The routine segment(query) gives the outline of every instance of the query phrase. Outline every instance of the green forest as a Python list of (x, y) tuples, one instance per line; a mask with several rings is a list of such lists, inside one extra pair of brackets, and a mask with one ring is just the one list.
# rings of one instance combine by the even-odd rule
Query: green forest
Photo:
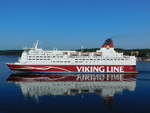
[(7, 56), (12, 55), (17, 56), (21, 56), (21, 55), (23, 51), (24, 50), (0, 50), (0, 55), (4, 55)]
[[(150, 49), (128, 49), (116, 48), (115, 51), (119, 52), (123, 52), (125, 56), (126, 55), (133, 55), (137, 57), (150, 57)], [(94, 51), (99, 50), (99, 48), (93, 48), (89, 49), (81, 49), (83, 50), (79, 49), (76, 51), (90, 52), (96, 52)]]

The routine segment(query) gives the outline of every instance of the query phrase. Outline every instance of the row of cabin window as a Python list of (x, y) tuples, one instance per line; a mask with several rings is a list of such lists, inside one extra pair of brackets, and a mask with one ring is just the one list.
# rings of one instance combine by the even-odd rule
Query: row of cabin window
[(55, 57), (59, 58), (63, 58), (63, 56), (27, 56), (30, 58), (36, 58), (34, 57), (39, 58), (57, 58)]
[[(76, 61), (81, 60), (79, 61), (84, 60), (129, 60), (127, 59), (75, 59)], [(30, 59), (30, 58), (27, 60), (52, 60), (50, 59)]]
[(49, 59), (27, 59), (30, 60), (51, 60)]
[(63, 63), (70, 63), (70, 61), (52, 61), (53, 63), (57, 63), (55, 62), (60, 63), (60, 62)]
[[(68, 63), (71, 61), (51, 61), (54, 62), (59, 62), (64, 63), (62, 62), (66, 63), (68, 62)], [(30, 60), (51, 60), (49, 59), (27, 59)]]
[(77, 60), (129, 60), (127, 59), (74, 59)]
[[(80, 54), (82, 55), (76, 54), (72, 54), (69, 56), (90, 56), (90, 54)], [(93, 55), (96, 56), (101, 56), (103, 55), (95, 54)]]

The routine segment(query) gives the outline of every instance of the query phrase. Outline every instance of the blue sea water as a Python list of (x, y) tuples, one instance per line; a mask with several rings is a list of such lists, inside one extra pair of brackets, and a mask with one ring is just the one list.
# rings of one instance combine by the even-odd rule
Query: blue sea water
[[(48, 80), (47, 76), (39, 77), (38, 79), (33, 77), (29, 78), (25, 78), (24, 75), (20, 76), (16, 75), (12, 75), (12, 73), (5, 64), (7, 62), (15, 62), (18, 58), (14, 56), (0, 56), (0, 113), (150, 113), (150, 62), (137, 62), (137, 68), (139, 72), (135, 77), (120, 78), (125, 76), (120, 74), (118, 79), (111, 78), (113, 79), (106, 81), (98, 81), (78, 82), (62, 81), (64, 82), (59, 81), (55, 82), (46, 82), (41, 80)], [(112, 75), (116, 77), (119, 75)]]

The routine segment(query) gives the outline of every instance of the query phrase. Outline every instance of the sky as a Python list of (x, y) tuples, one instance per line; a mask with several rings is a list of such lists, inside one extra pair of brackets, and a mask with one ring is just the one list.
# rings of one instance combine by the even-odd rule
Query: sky
[(87, 48), (96, 48), (101, 47), (106, 38), (113, 38), (115, 47), (120, 48), (126, 48), (130, 49), (141, 48), (150, 48), (150, 0), (0, 0), (0, 50), (5, 49), (20, 49), (26, 47), (32, 47), (33, 43), (38, 39), (40, 43), (40, 47), (47, 49), (51, 49), (55, 48), (62, 49), (78, 49), (82, 47)]

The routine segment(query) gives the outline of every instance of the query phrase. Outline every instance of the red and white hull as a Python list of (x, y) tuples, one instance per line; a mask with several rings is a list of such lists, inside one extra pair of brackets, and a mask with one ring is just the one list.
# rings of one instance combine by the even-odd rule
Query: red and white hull
[(51, 73), (137, 73), (136, 66), (134, 65), (31, 65), (15, 64), (7, 64), (10, 69), (16, 71), (32, 72)]

